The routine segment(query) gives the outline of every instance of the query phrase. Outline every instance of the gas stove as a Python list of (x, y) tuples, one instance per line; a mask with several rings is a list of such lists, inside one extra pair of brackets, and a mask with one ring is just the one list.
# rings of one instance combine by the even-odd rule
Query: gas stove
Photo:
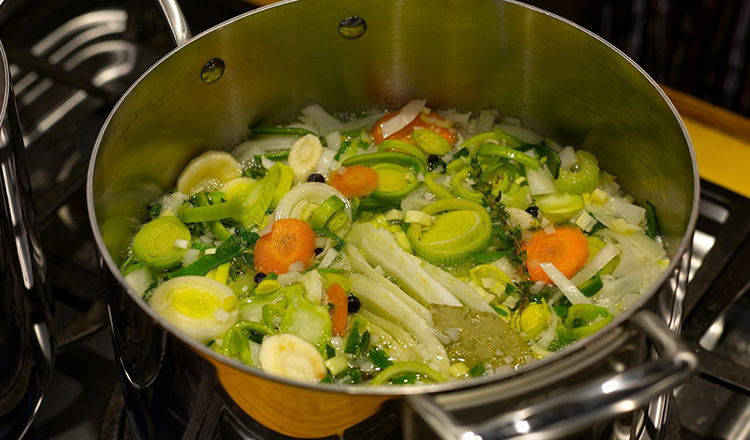
[[(85, 206), (84, 181), (89, 157), (98, 131), (117, 99), (144, 70), (173, 48), (154, 1), (41, 0), (34, 2), (17, 1), (0, 13), (0, 39), (7, 50), (27, 150), (31, 180), (42, 229), (42, 241), (48, 261), (48, 273), (55, 299), (58, 352), (53, 375), (38, 414), (26, 438), (44, 440), (133, 439), (125, 413), (110, 336), (106, 326), (106, 310)], [(750, 437), (750, 315), (750, 275), (744, 266), (750, 255), (750, 200), (704, 180), (698, 229), (694, 239), (683, 335), (701, 357), (700, 374), (672, 394), (672, 410), (662, 438), (676, 439), (713, 438), (737, 439)], [(227, 396), (214, 393), (208, 396), (200, 428), (182, 438), (284, 438), (249, 420), (226, 418), (234, 403)], [(252, 8), (249, 4), (231, 0), (198, 1), (190, 0), (181, 2), (187, 19), (195, 33)], [(384, 416), (352, 428), (345, 438), (397, 438), (400, 412), (386, 405)]]

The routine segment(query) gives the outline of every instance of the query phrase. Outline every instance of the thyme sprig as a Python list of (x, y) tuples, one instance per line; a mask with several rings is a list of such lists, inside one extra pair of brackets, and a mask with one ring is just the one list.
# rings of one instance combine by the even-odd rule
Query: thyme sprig
[[(504, 204), (500, 201), (502, 194), (494, 194), (492, 186), (482, 173), (481, 165), (477, 157), (473, 156), (470, 163), (471, 167), (469, 175), (473, 181), (472, 185), (475, 190), (482, 194), (485, 204), (489, 211), (492, 221), (492, 227), (494, 235), (504, 248), (513, 250), (507, 256), (513, 264), (521, 268), (527, 280), (528, 278), (528, 272), (525, 264), (526, 258), (526, 252), (522, 248), (522, 232), (520, 228), (512, 225), (509, 219), (509, 215)], [(528, 283), (519, 283), (518, 287), (520, 287), (524, 298), (528, 298), (531, 294)]]

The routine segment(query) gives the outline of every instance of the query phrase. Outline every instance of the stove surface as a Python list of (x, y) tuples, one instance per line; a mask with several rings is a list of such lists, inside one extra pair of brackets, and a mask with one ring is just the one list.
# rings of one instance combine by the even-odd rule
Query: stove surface
[[(124, 413), (110, 337), (106, 327), (106, 314), (85, 207), (84, 182), (89, 157), (101, 124), (121, 94), (143, 71), (173, 47), (153, 1), (40, 0), (15, 3), (0, 14), (0, 35), (12, 66), (13, 81), (27, 147), (34, 196), (42, 225), (42, 239), (49, 265), (49, 275), (56, 300), (55, 316), (59, 347), (53, 377), (35, 421), (26, 438), (38, 440), (80, 440), (132, 438)], [(750, 295), (746, 294), (750, 277), (745, 266), (750, 256), (750, 200), (703, 181), (701, 213), (694, 244), (684, 336), (701, 355), (701, 374), (674, 393), (680, 426), (672, 426), (666, 438), (714, 438), (737, 439), (750, 437)], [(181, 2), (194, 34), (251, 8), (249, 4), (230, 0), (201, 1), (191, 0)], [(393, 432), (396, 419), (390, 418), (382, 425), (360, 427), (355, 437), (377, 438)], [(217, 425), (212, 438), (237, 438), (231, 428), (233, 420), (227, 419)], [(232, 404), (219, 398), (219, 407)]]

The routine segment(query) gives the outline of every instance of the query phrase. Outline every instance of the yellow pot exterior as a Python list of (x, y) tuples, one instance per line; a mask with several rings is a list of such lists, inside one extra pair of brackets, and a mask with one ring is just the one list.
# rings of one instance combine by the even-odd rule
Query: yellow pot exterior
[(384, 402), (395, 397), (389, 396), (353, 395), (317, 390), (289, 385), (244, 372), (211, 358), (207, 358), (217, 370), (219, 380), (229, 396), (251, 417), (262, 425), (285, 435), (304, 438), (316, 438), (342, 434), (344, 430), (366, 419), (376, 413)]

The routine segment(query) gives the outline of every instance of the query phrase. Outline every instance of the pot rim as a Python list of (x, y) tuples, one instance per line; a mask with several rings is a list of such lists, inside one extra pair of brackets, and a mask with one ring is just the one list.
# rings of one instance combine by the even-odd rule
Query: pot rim
[(0, 42), (0, 85), (2, 86), (2, 90), (0, 90), (0, 124), (6, 120), (8, 116), (8, 109), (10, 97), (11, 81), (8, 61), (2, 42)]
[(640, 299), (619, 315), (605, 328), (577, 343), (572, 344), (544, 358), (527, 363), (517, 368), (481, 377), (464, 379), (437, 384), (427, 384), (407, 387), (324, 384), (309, 384), (270, 374), (217, 353), (201, 343), (188, 337), (167, 322), (147, 305), (127, 284), (114, 261), (107, 250), (100, 232), (94, 206), (93, 185), (97, 158), (102, 141), (112, 119), (124, 101), (136, 91), (140, 83), (148, 79), (150, 73), (167, 59), (177, 55), (181, 50), (204, 36), (261, 12), (294, 3), (301, 0), (285, 0), (246, 12), (214, 26), (189, 39), (186, 43), (172, 50), (151, 66), (130, 86), (110, 112), (98, 135), (91, 155), (86, 181), (87, 208), (97, 250), (110, 273), (147, 315), (163, 329), (205, 357), (209, 356), (215, 361), (248, 374), (295, 387), (307, 388), (314, 391), (356, 395), (385, 396), (400, 396), (457, 391), (507, 380), (545, 367), (564, 357), (579, 355), (589, 345), (601, 339), (622, 325), (660, 290), (665, 283), (679, 268), (682, 257), (691, 245), (699, 213), (700, 180), (695, 152), (687, 130), (675, 107), (658, 84), (637, 64), (619, 49), (599, 36), (569, 20), (539, 8), (522, 3), (516, 0), (497, 0), (534, 11), (555, 18), (594, 39), (623, 58), (645, 78), (668, 105), (682, 132), (688, 146), (691, 162), (693, 186), (692, 206), (685, 232), (675, 253), (668, 266)]

